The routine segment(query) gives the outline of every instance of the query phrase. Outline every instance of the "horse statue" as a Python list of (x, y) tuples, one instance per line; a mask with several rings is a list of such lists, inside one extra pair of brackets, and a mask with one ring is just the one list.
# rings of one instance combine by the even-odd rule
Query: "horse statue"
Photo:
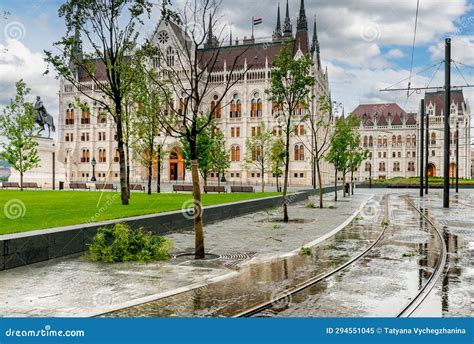
[(37, 111), (37, 115), (35, 121), (35, 123), (39, 125), (40, 127), (38, 134), (45, 130), (45, 125), (49, 126), (48, 127), (48, 138), (50, 138), (51, 132), (51, 131), (54, 133), (56, 129), (54, 124), (54, 120), (52, 116), (48, 113), (40, 97), (38, 96), (37, 95), (36, 101), (34, 105), (35, 110)]

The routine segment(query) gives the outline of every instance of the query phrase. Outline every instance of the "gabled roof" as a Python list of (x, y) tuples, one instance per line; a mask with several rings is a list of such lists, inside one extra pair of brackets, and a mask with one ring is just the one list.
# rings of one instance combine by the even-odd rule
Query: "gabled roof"
[[(445, 91), (439, 91), (435, 92), (425, 92), (425, 105), (427, 109), (432, 104), (435, 108), (435, 116), (441, 116), (444, 111), (444, 107)], [(463, 109), (466, 105), (462, 90), (451, 90), (451, 102), (457, 105), (458, 112), (463, 115)]]
[(383, 103), (381, 104), (362, 104), (357, 107), (352, 113), (357, 116), (363, 119), (364, 126), (373, 126), (375, 122), (380, 126), (387, 126), (391, 119), (391, 125), (403, 125), (403, 118), (407, 116), (407, 114), (398, 104), (394, 103)]

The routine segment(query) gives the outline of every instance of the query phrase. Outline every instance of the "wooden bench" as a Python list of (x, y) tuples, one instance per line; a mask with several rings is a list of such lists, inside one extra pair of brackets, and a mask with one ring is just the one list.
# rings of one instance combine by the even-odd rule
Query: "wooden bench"
[(70, 183), (69, 185), (70, 189), (75, 190), (90, 190), (90, 187), (87, 186), (86, 183)]
[(20, 186), (18, 182), (3, 182), (2, 185), (2, 189), (11, 188), (20, 188)]
[(139, 184), (130, 184), (130, 191), (139, 191), (144, 192), (146, 191), (145, 186), (143, 186)]
[(41, 189), (43, 188), (36, 183), (30, 182), (28, 183), (23, 183), (23, 188), (30, 189)]
[(113, 184), (106, 184), (98, 183), (100, 184), (95, 184), (96, 191), (97, 190), (101, 190), (99, 191), (106, 190), (117, 191), (117, 187)]
[(193, 192), (193, 186), (191, 185), (173, 185), (173, 191), (176, 192)]
[(255, 192), (253, 187), (251, 186), (231, 186), (231, 192), (234, 193), (244, 192), (247, 193), (251, 193)]
[(226, 189), (225, 186), (204, 186), (204, 192), (207, 193), (226, 193)]

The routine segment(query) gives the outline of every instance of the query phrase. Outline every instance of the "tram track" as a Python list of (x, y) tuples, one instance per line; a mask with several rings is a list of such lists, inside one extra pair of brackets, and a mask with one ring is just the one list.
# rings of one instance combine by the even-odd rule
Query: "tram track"
[[(302, 291), (315, 285), (331, 277), (344, 270), (358, 261), (369, 253), (375, 247), (381, 242), (388, 228), (388, 224), (382, 223), (383, 230), (373, 243), (365, 250), (342, 265), (322, 275), (316, 276), (305, 281), (274, 296), (271, 300), (263, 302), (257, 305), (243, 311), (233, 316), (234, 318), (245, 317), (250, 317), (255, 316), (264, 311)], [(434, 287), (442, 274), (447, 260), (447, 249), (442, 233), (426, 215), (410, 200), (406, 199), (406, 202), (421, 215), (434, 230), (440, 242), (441, 249), (440, 256), (435, 267), (433, 272), (428, 280), (412, 300), (411, 299), (395, 317), (409, 317), (418, 309)]]

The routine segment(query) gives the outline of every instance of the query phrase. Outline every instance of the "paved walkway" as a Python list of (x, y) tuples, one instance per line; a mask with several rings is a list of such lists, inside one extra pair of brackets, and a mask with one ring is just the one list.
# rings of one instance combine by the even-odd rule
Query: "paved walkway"
[[(267, 259), (292, 252), (296, 254), (301, 246), (310, 246), (332, 234), (351, 219), (371, 196), (370, 191), (363, 190), (349, 199), (343, 199), (337, 203), (334, 209), (318, 209), (307, 207), (308, 201), (290, 205), (289, 210), (290, 217), (294, 222), (287, 224), (276, 221), (282, 217), (280, 209), (274, 209), (220, 222), (205, 227), (206, 251), (223, 256), (219, 259), (195, 262), (189, 257), (181, 257), (165, 262), (146, 264), (137, 264), (133, 263), (109, 265), (89, 262), (80, 257), (73, 257), (46, 262), (0, 272), (0, 316), (61, 317), (81, 317), (92, 316), (153, 300), (202, 286), (238, 274), (239, 266), (251, 259)], [(168, 235), (175, 243), (175, 253), (191, 252), (194, 244), (194, 237), (191, 231)], [(332, 195), (328, 193), (326, 206), (333, 206)], [(316, 197), (312, 202), (317, 203)]]

